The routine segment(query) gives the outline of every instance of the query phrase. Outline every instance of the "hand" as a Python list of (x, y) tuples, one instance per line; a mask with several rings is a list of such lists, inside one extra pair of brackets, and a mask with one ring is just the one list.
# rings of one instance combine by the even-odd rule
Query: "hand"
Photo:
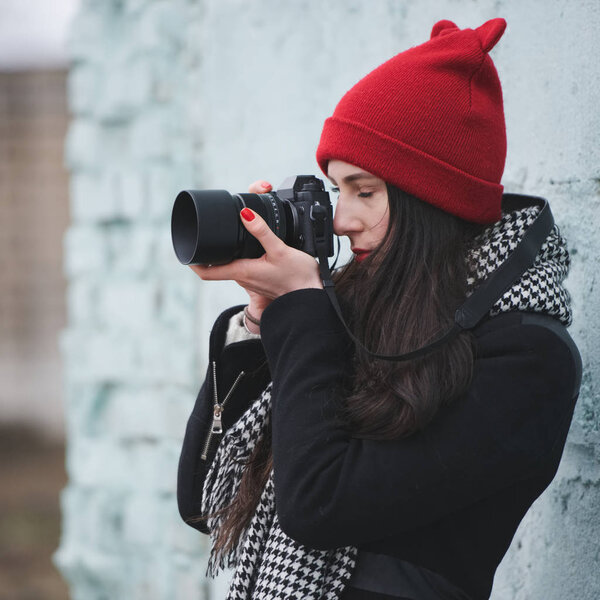
[[(272, 301), (272, 299), (246, 288), (244, 288), (249, 296), (248, 310), (253, 317), (260, 320), (263, 311)], [(249, 186), (248, 191), (250, 193), (260, 194), (269, 192), (272, 188), (271, 184), (268, 181), (260, 180), (253, 183)], [(249, 323), (248, 326), (251, 331), (258, 333), (260, 328), (252, 323)], [(191, 264), (190, 267), (194, 268)]]
[[(257, 319), (260, 319), (264, 310), (272, 301), (272, 299), (261, 295), (258, 293), (245, 288), (250, 298), (248, 309), (251, 315)], [(268, 181), (260, 180), (251, 184), (248, 189), (248, 192), (258, 194), (266, 193), (272, 190), (272, 186)], [(253, 324), (249, 324), (248, 326), (252, 332), (258, 332), (259, 327)]]
[[(256, 237), (265, 250), (265, 255), (255, 259), (239, 259), (225, 265), (212, 266), (188, 265), (204, 280), (234, 280), (249, 293), (253, 305), (249, 309), (257, 319), (270, 301), (284, 294), (298, 289), (311, 288), (323, 289), (317, 263), (314, 258), (306, 253), (288, 246), (273, 233), (264, 220), (257, 214), (249, 209), (243, 209), (243, 213), (249, 216), (250, 220), (240, 217), (248, 232)], [(250, 193), (265, 193), (272, 187), (266, 182), (256, 182), (249, 187)]]

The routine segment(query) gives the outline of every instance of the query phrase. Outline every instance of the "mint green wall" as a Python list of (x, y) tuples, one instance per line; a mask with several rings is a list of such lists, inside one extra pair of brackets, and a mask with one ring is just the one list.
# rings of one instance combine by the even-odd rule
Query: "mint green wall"
[(65, 237), (65, 272), (69, 282), (69, 323), (60, 340), (65, 366), (69, 483), (63, 494), (64, 536), (55, 558), (76, 600), (155, 600), (223, 598), (226, 577), (215, 584), (205, 583), (206, 539), (180, 522), (174, 497), (177, 460), (185, 424), (205, 370), (209, 328), (222, 308), (245, 301), (244, 292), (231, 283), (205, 283), (176, 261), (170, 242), (170, 213), (175, 193), (185, 187), (222, 187), (242, 192), (252, 180), (265, 177), (276, 185), (288, 174), (317, 172), (314, 152), (323, 121), (340, 97), (356, 80), (395, 53), (426, 40), (435, 21), (447, 17), (462, 27), (474, 27), (495, 16), (507, 18), (508, 30), (492, 53), (504, 87), (509, 146), (504, 182), (506, 190), (547, 196), (574, 258), (567, 284), (573, 296), (574, 323), (570, 331), (581, 348), (585, 370), (581, 398), (558, 477), (525, 518), (496, 576), (493, 600), (594, 600), (600, 597), (600, 537), (599, 330), (598, 293), (594, 286), (599, 274), (600, 170), (598, 99), (600, 65), (593, 59), (600, 18), (596, 0), (541, 2), (504, 0), (457, 3), (451, 0), (293, 0), (285, 3), (273, 0), (84, 0), (71, 30), (70, 104), (73, 118), (66, 144), (66, 161), (71, 174), (71, 225)]
[(197, 308), (199, 279), (176, 261), (170, 241), (170, 212), (174, 195), (182, 187), (202, 184), (198, 173), (200, 132), (191, 119), (188, 98), (198, 94), (198, 85), (192, 77), (202, 49), (193, 43), (201, 20), (199, 6), (185, 2), (133, 2), (85, 1), (71, 27), (69, 95), (72, 121), (66, 142), (66, 161), (71, 174), (71, 225), (64, 239), (64, 270), (69, 281), (68, 302), (69, 323), (59, 340), (65, 364), (64, 384), (67, 419), (69, 483), (62, 496), (64, 535), (54, 559), (70, 584), (72, 599), (93, 600), (202, 598), (203, 572), (198, 566), (206, 541), (181, 521), (175, 503), (176, 468), (184, 424), (192, 406), (203, 367), (200, 347), (204, 337)]

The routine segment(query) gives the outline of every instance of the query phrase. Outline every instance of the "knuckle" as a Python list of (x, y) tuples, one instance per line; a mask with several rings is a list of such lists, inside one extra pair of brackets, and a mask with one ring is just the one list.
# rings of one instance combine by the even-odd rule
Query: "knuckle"
[(271, 231), (267, 224), (263, 221), (258, 223), (257, 224), (257, 233), (261, 235), (266, 235)]
[(253, 236), (259, 238), (264, 236), (268, 228), (264, 222), (260, 222), (256, 219), (247, 223), (247, 225), (250, 229)]
[(260, 181), (256, 181), (250, 184), (250, 185), (248, 188), (248, 192), (251, 193), (258, 193), (260, 188)]

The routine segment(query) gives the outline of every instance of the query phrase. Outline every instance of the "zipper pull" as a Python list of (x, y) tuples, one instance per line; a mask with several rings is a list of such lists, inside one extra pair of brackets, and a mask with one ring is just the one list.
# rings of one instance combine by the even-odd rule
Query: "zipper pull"
[(222, 406), (219, 404), (215, 404), (213, 408), (213, 418), (211, 432), (214, 434), (222, 434), (222, 418), (221, 420)]
[(213, 409), (213, 417), (211, 427), (205, 440), (201, 454), (201, 459), (206, 460), (207, 458), (209, 447), (214, 434), (223, 434), (222, 423), (222, 414), (225, 404), (230, 398), (242, 377), (246, 374), (243, 370), (240, 372), (223, 401), (219, 404), (217, 390), (216, 367), (216, 361), (212, 361), (213, 389), (213, 396), (214, 400)]

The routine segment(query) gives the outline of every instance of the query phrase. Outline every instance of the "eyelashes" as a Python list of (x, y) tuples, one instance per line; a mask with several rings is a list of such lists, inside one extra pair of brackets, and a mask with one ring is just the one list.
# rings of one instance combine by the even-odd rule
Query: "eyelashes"
[[(356, 195), (361, 198), (368, 198), (372, 197), (374, 192), (361, 192)], [(331, 190), (332, 193), (335, 193), (339, 195), (340, 191), (339, 187), (332, 187)]]

